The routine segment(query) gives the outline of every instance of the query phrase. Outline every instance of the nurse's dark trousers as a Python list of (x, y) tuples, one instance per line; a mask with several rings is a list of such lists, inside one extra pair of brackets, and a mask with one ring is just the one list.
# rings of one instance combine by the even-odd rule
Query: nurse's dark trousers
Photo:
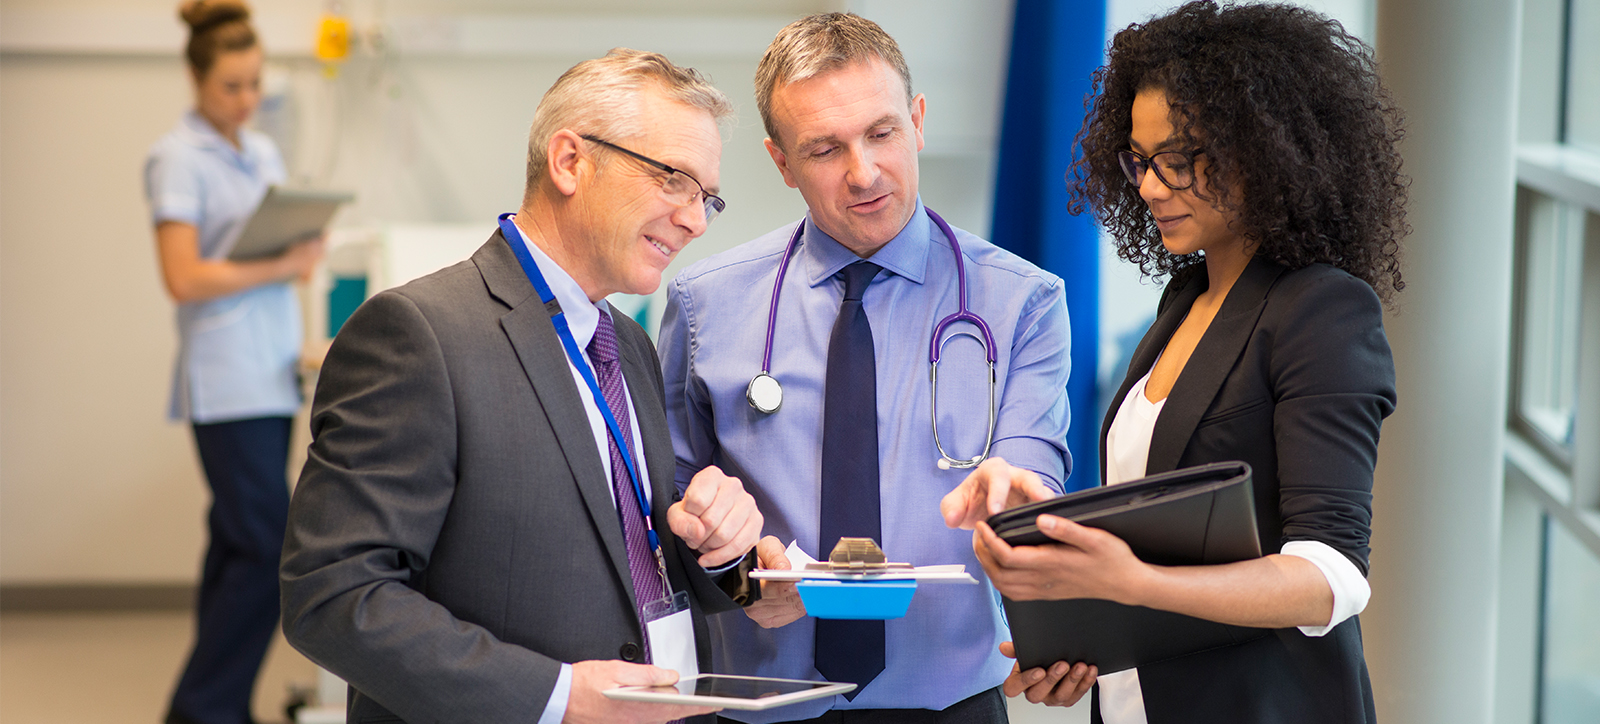
[(197, 603), (197, 629), (195, 645), (172, 698), (167, 721), (176, 724), (248, 724), (252, 689), (280, 616), (278, 568), (284, 537), (289, 499), (286, 472), (292, 418), (272, 417), (192, 426), (202, 466), (214, 498), (208, 520), (210, 543), (204, 561)]

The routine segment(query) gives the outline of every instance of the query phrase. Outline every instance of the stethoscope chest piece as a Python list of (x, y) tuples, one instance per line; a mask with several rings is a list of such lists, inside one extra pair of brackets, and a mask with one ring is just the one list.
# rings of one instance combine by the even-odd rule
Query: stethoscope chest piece
[(783, 395), (781, 384), (767, 372), (763, 372), (753, 377), (747, 387), (746, 396), (750, 405), (759, 412), (769, 414), (775, 412), (781, 407)]

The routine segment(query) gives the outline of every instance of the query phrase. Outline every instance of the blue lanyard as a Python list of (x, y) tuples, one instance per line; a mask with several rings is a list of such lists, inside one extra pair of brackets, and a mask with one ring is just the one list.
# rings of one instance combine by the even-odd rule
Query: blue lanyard
[(651, 520), (650, 511), (631, 451), (590, 367), (577, 346), (565, 316), (526, 245), (520, 232), (510, 220), (514, 214), (506, 213), (498, 216), (502, 234), (546, 308), (551, 314), (551, 319), (571, 364), (578, 370), (588, 386), (613, 439), (622, 452), (627, 471), (645, 524), (648, 541), (660, 561), (661, 546)]

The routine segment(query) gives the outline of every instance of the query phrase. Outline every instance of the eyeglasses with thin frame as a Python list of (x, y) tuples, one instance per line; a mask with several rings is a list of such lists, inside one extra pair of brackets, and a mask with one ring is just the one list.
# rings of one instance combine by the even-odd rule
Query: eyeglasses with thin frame
[(581, 135), (584, 139), (618, 151), (667, 174), (662, 186), (663, 193), (668, 200), (680, 207), (688, 206), (697, 198), (703, 197), (703, 206), (705, 211), (707, 225), (726, 208), (725, 200), (706, 191), (701, 183), (691, 175), (681, 170), (623, 147), (591, 135)]
[(1198, 149), (1193, 151), (1169, 151), (1157, 153), (1148, 157), (1131, 150), (1122, 150), (1117, 152), (1119, 164), (1126, 177), (1133, 186), (1137, 187), (1141, 186), (1145, 171), (1153, 168), (1158, 179), (1169, 188), (1175, 191), (1186, 190), (1194, 185), (1194, 157), (1205, 152)]

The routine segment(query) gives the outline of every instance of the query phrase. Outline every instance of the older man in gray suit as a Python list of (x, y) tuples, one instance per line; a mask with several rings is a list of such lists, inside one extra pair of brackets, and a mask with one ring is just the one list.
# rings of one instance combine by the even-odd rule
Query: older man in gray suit
[(717, 122), (731, 111), (727, 99), (695, 73), (654, 54), (619, 50), (573, 67), (547, 92), (534, 116), (524, 203), (469, 260), (371, 299), (348, 320), (329, 353), (316, 394), (309, 456), (293, 499), (281, 573), (286, 636), (293, 645), (352, 685), (349, 722), (592, 722), (662, 721), (707, 713), (708, 709), (613, 701), (600, 693), (617, 684), (672, 684), (681, 670), (710, 668), (703, 616), (758, 597), (747, 576), (763, 520), (739, 481), (708, 467), (678, 491), (655, 350), (642, 329), (602, 301), (611, 292), (651, 293), (668, 263), (723, 207), (717, 191), (720, 138)]

